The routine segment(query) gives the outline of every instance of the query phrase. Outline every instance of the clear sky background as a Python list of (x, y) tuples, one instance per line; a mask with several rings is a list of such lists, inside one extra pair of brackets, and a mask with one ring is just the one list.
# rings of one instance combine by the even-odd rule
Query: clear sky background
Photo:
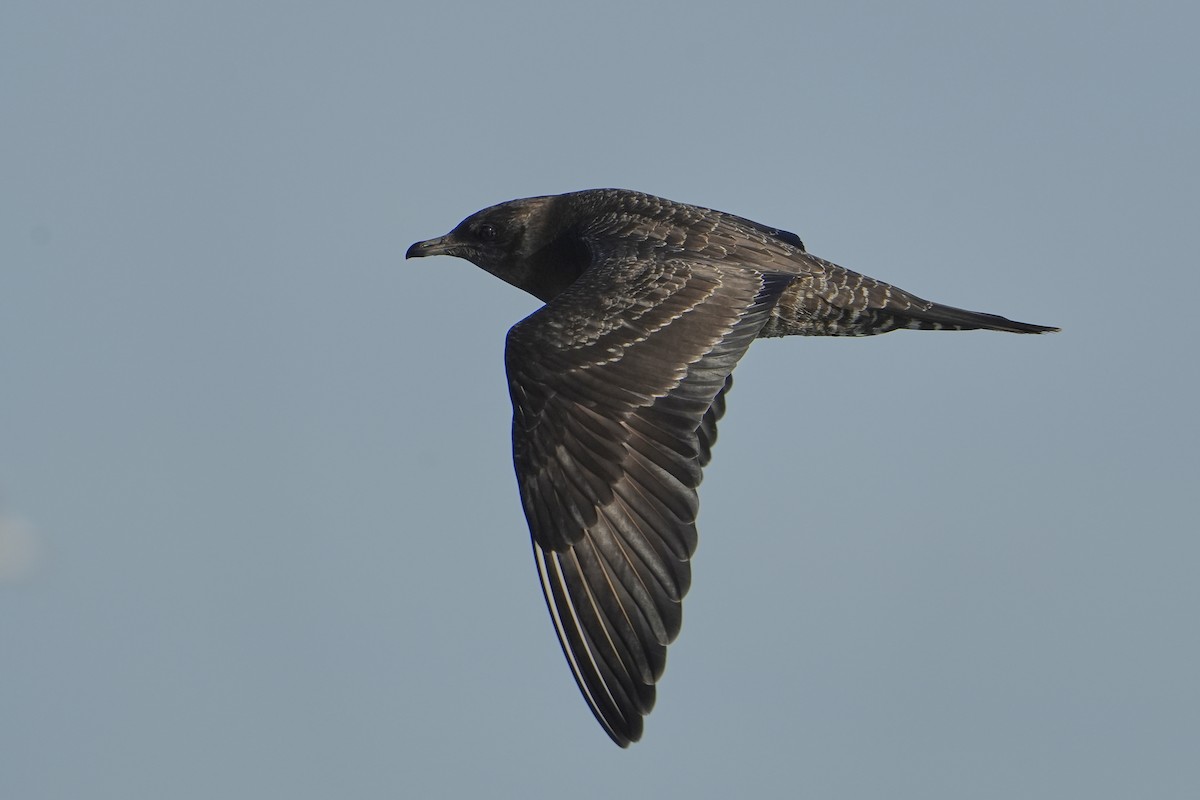
[[(506, 797), (1189, 798), (1200, 796), (1197, 297), (1199, 13), (1186, 3), (431, 3), (289, 4), (5, 2), (0, 22), (0, 798)], [(726, 210), (799, 233), (812, 252), (937, 301), (1065, 328), (1058, 336), (900, 332), (864, 340), (799, 339), (759, 342), (744, 360), (702, 493), (701, 542), (684, 622), (642, 742), (623, 752), (609, 743), (576, 692), (542, 603), (511, 468), (503, 334), (537, 303), (460, 260), (403, 261), (409, 243), (444, 233), (470, 212), (507, 198), (616, 185)]]

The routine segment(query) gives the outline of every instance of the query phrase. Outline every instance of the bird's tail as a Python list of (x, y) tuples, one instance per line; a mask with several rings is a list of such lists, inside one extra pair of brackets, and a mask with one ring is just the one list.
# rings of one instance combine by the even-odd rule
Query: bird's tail
[(972, 311), (934, 303), (927, 303), (927, 305), (914, 305), (902, 313), (908, 323), (904, 327), (923, 330), (974, 330), (979, 329), (1028, 334), (1036, 334), (1060, 331), (1058, 327), (1040, 325), (1014, 321), (998, 315)]

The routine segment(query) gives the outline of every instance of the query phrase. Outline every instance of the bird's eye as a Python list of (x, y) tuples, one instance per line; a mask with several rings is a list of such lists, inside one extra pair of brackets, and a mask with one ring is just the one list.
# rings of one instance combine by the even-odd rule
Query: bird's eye
[(497, 236), (497, 231), (494, 225), (488, 224), (481, 224), (477, 230), (476, 234), (479, 239), (485, 241), (489, 241), (494, 240)]

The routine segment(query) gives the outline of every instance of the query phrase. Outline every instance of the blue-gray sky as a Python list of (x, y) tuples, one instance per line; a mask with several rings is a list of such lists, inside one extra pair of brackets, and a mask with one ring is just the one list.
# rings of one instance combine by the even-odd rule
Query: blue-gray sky
[[(6, 3), (0, 6), (0, 790), (2, 798), (485, 797), (1192, 798), (1200, 789), (1197, 490), (1196, 229), (1198, 210), (1197, 12), (1186, 4), (366, 3), (320, 10), (293, 4)], [(622, 752), (609, 743), (577, 694), (544, 610), (511, 471), (503, 333), (537, 303), (460, 260), (403, 261), (404, 248), (501, 199), (616, 185), (726, 210), (798, 232), (812, 252), (934, 300), (1066, 329), (1055, 337), (901, 332), (865, 340), (792, 339), (758, 343), (743, 362), (702, 496), (701, 543), (684, 621), (642, 743)]]

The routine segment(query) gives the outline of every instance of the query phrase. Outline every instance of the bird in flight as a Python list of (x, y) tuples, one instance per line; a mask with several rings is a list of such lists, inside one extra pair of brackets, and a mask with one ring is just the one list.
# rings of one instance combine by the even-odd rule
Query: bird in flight
[(807, 253), (798, 235), (736, 216), (628, 190), (601, 189), (507, 201), (472, 214), (444, 236), (412, 244), (405, 258), (444, 255), (460, 257), (541, 300), (545, 305), (509, 330), (504, 358), (512, 404), (514, 466), (545, 600), (564, 653), (585, 700), (609, 737), (622, 748), (639, 739), (665, 665), (666, 651), (681, 627), (681, 602), (690, 585), (690, 559), (697, 546), (697, 488), (709, 459), (735, 366), (754, 339), (792, 335), (865, 336), (901, 329), (1042, 333), (1058, 330), (930, 302)]

